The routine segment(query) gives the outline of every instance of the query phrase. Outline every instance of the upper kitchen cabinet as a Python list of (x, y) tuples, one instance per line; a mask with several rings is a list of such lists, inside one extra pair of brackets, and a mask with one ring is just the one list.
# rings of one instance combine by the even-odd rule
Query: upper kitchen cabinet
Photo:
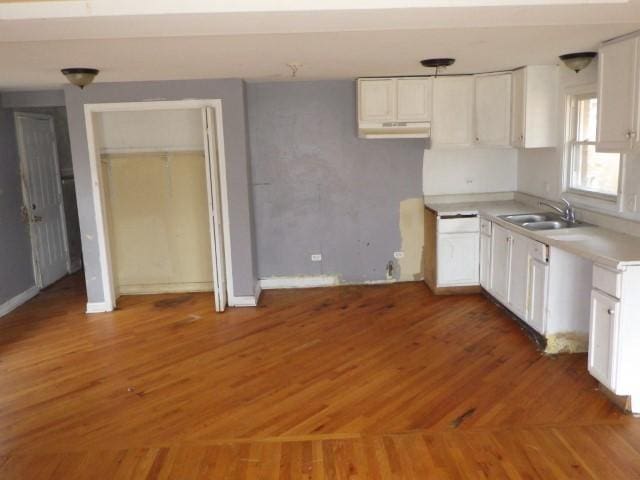
[(400, 78), (396, 80), (397, 109), (396, 114), (397, 121), (420, 122), (427, 122), (431, 120), (431, 110), (433, 83), (432, 78)]
[(474, 76), (449, 76), (447, 77), (439, 77), (434, 79), (433, 107), (433, 124), (432, 141), (434, 146), (443, 147), (453, 147), (470, 146), (474, 143), (473, 124)]
[(511, 73), (503, 74), (481, 75), (475, 76), (475, 142), (479, 145), (505, 147), (510, 146), (511, 113)]
[(527, 66), (512, 73), (512, 116), (511, 143), (514, 147), (523, 148), (536, 148), (555, 147), (557, 142), (557, 93), (558, 89), (557, 66), (548, 66)]
[(628, 152), (640, 144), (640, 81), (639, 60), (640, 50), (640, 39), (633, 37), (606, 44), (602, 46), (599, 52), (599, 85), (598, 118), (596, 147), (598, 151), (609, 152)]
[(408, 77), (406, 78), (378, 78), (358, 79), (357, 85), (358, 91), (358, 122), (359, 136), (366, 138), (411, 138), (428, 137), (431, 118), (433, 79), (424, 77)]
[(395, 79), (358, 79), (358, 102), (359, 120), (362, 122), (382, 122), (395, 120), (396, 103), (395, 86)]

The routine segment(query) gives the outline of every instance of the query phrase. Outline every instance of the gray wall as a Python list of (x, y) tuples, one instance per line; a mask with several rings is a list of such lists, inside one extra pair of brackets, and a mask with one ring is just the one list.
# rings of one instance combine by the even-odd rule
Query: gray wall
[(83, 90), (70, 85), (65, 87), (65, 93), (77, 194), (88, 297), (88, 302), (100, 302), (104, 299), (101, 278), (91, 186), (89, 162), (84, 113), (84, 104), (92, 103), (129, 102), (151, 100), (222, 99), (224, 137), (227, 166), (227, 178), (229, 187), (230, 231), (235, 295), (253, 295), (255, 286), (253, 231), (250, 210), (249, 173), (249, 157), (246, 138), (246, 119), (244, 81), (233, 79), (223, 80), (205, 80), (152, 82), (96, 83)]
[[(385, 267), (402, 245), (399, 226), (400, 201), (422, 196), (422, 162), (425, 140), (366, 140), (357, 138), (356, 123), (356, 90), (354, 81), (320, 81), (306, 82), (250, 83), (247, 87), (255, 225), (259, 277), (314, 275), (339, 275), (344, 282), (385, 280)], [(323, 262), (310, 262), (310, 253), (323, 254)]]
[(21, 215), (22, 195), (19, 164), (13, 115), (10, 110), (0, 109), (0, 304), (5, 302), (35, 285), (32, 262), (30, 241), (27, 224), (22, 222)]
[(63, 90), (41, 90), (39, 91), (19, 91), (3, 92), (1, 100), (2, 106), (6, 108), (39, 107), (59, 107), (65, 105), (65, 99)]

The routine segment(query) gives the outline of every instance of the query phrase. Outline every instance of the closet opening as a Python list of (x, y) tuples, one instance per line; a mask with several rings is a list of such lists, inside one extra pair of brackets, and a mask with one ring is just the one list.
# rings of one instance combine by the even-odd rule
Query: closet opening
[(227, 303), (228, 277), (231, 271), (228, 243), (228, 215), (220, 100), (205, 101), (152, 102), (85, 105), (85, 110), (98, 238), (105, 305), (88, 306), (88, 311), (113, 311), (120, 295), (199, 292), (212, 292), (216, 311), (224, 311)]

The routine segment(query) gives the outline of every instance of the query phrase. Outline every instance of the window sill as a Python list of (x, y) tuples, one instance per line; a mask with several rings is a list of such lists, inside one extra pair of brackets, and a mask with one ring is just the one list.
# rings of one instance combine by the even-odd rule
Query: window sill
[(573, 204), (578, 207), (582, 207), (596, 210), (605, 213), (619, 213), (620, 211), (619, 200), (620, 196), (615, 196), (572, 190), (568, 190), (562, 195)]

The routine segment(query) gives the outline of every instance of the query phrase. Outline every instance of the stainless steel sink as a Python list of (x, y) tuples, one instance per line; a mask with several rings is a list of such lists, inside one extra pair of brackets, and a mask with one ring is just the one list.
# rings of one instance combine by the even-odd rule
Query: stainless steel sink
[(508, 215), (500, 216), (509, 222), (519, 225), (526, 224), (524, 223), (540, 222), (552, 220), (561, 220), (560, 216), (554, 213), (548, 213), (547, 212), (543, 213), (517, 214), (512, 215)]
[(499, 216), (508, 222), (522, 227), (529, 230), (552, 230), (588, 226), (588, 224), (580, 222), (570, 222), (563, 219), (560, 215), (549, 212), (545, 212), (541, 213), (519, 214)]
[(549, 220), (545, 221), (530, 222), (522, 224), (523, 227), (530, 230), (552, 230), (566, 228), (571, 228), (577, 224), (575, 223), (571, 223), (564, 220)]

